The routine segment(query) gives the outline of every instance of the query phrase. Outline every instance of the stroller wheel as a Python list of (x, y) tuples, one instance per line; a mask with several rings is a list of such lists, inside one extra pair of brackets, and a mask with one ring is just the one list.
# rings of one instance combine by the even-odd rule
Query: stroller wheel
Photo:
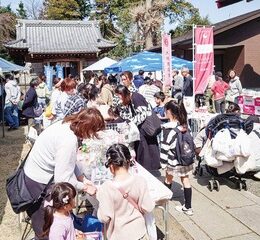
[(214, 185), (213, 180), (209, 180), (208, 187), (208, 189), (212, 192), (214, 188)]
[(247, 185), (245, 180), (242, 181), (242, 186), (245, 191), (247, 191), (248, 190)]
[(214, 187), (216, 190), (217, 191), (221, 190), (220, 189), (220, 185), (218, 180), (215, 180), (214, 183)]
[(195, 177), (198, 173), (198, 168), (197, 166), (193, 172), (193, 174)]

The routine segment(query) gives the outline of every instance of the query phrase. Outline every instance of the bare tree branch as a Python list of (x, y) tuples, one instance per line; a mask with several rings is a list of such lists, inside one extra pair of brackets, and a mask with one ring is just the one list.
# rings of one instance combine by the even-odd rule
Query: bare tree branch
[(25, 5), (26, 11), (27, 9), (28, 16), (29, 18), (34, 19), (39, 19), (39, 18), (41, 15), (43, 8), (43, 4), (41, 0), (26, 0)]

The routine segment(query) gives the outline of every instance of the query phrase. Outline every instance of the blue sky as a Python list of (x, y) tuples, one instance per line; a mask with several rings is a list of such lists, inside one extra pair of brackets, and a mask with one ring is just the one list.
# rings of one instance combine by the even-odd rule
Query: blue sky
[[(202, 17), (206, 17), (208, 15), (210, 22), (214, 24), (215, 23), (223, 21), (240, 15), (260, 9), (260, 0), (253, 0), (252, 2), (248, 2), (248, 3), (244, 0), (235, 4), (229, 5), (229, 6), (218, 9), (215, 0), (186, 0), (193, 4), (194, 7), (198, 8)], [(165, 24), (165, 31), (169, 31), (170, 29), (174, 28), (174, 25), (170, 25), (166, 19)]]
[[(192, 3), (195, 7), (199, 9), (201, 16), (205, 16), (208, 15), (211, 22), (214, 23), (218, 22), (241, 15), (245, 13), (260, 9), (260, 0), (253, 0), (252, 2), (248, 2), (248, 3), (244, 0), (238, 3), (219, 9), (217, 7), (217, 3), (216, 5), (215, 0), (186, 0)], [(15, 11), (20, 0), (0, 0), (1, 5), (4, 5), (11, 4), (11, 6)], [(167, 22), (165, 25), (166, 30), (167, 30), (173, 27), (168, 24)], [(29, 0), (25, 0), (22, 2), (26, 2)]]

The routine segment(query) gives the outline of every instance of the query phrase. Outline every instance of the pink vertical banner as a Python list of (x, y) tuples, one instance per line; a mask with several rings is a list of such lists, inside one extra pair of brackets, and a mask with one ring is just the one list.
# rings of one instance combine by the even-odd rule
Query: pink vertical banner
[(171, 35), (169, 34), (163, 33), (162, 38), (162, 54), (163, 72), (163, 85), (164, 87), (168, 87), (172, 86), (172, 54), (171, 39)]
[(208, 82), (209, 77), (212, 75), (214, 66), (214, 60), (213, 39), (213, 28), (211, 27), (206, 28), (204, 27), (196, 27), (195, 30), (195, 83), (194, 90), (195, 94), (203, 94), (206, 89)]

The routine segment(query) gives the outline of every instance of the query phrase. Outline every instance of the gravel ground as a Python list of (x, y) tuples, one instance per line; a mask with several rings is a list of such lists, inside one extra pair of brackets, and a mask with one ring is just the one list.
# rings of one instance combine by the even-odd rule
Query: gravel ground
[(1, 171), (0, 178), (0, 230), (0, 240), (16, 240), (20, 239), (21, 233), (25, 225), (26, 224), (19, 224), (18, 215), (14, 214), (9, 203), (7, 199), (5, 188), (5, 183), (6, 179), (17, 167), (20, 159), (24, 158), (27, 151), (28, 151), (29, 147), (28, 145), (24, 144), (25, 142), (24, 128), (21, 127), (20, 129), (15, 131), (9, 132), (5, 131), (5, 138), (0, 137), (0, 167)]

